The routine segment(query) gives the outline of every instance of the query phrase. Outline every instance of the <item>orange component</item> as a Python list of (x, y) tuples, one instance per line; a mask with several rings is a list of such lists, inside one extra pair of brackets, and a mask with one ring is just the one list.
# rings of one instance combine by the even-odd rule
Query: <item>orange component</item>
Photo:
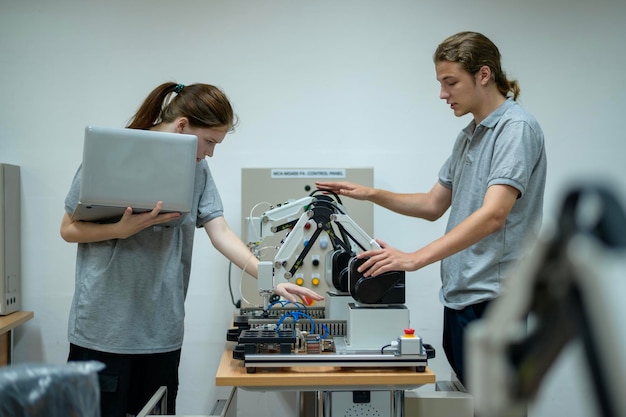
[(311, 280), (311, 284), (314, 286), (318, 286), (320, 283), (320, 279), (318, 278), (314, 278)]
[(312, 306), (315, 302), (313, 299), (307, 296), (300, 296), (300, 298), (303, 304), (307, 306)]

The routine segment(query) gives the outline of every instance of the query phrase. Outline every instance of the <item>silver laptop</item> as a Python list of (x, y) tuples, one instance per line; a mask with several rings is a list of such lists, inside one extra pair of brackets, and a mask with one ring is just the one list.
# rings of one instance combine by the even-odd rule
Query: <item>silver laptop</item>
[(72, 216), (73, 220), (94, 221), (114, 221), (120, 218), (126, 207), (132, 207), (134, 213), (152, 210), (158, 201), (163, 201), (163, 212), (189, 212), (192, 204), (196, 163), (197, 137), (192, 135), (133, 129), (87, 126), (85, 130), (81, 182), (78, 206)]

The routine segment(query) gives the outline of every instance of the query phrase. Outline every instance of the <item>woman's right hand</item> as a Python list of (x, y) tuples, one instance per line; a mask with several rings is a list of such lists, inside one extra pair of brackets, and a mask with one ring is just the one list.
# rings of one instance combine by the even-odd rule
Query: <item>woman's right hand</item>
[(163, 204), (160, 200), (151, 211), (134, 214), (131, 207), (127, 207), (117, 225), (119, 228), (119, 238), (127, 238), (149, 227), (168, 222), (180, 217), (181, 213), (177, 212), (160, 213)]

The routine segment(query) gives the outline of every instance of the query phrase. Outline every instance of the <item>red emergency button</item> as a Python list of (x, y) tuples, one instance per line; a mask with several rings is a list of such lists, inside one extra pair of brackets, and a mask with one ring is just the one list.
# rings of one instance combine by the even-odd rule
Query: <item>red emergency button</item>
[(406, 328), (408, 329), (404, 329), (404, 332), (405, 336), (413, 336), (415, 332), (415, 330), (411, 328)]

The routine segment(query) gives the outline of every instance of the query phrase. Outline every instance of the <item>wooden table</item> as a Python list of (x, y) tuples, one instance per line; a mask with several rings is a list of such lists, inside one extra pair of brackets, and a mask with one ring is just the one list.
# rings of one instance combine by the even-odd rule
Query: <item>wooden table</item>
[(329, 394), (333, 391), (354, 391), (358, 390), (379, 391), (393, 391), (392, 409), (395, 417), (404, 416), (404, 390), (413, 389), (426, 384), (436, 383), (436, 375), (427, 367), (424, 372), (416, 372), (415, 367), (397, 368), (365, 368), (321, 367), (257, 368), (256, 373), (247, 373), (244, 362), (232, 358), (232, 350), (227, 346), (222, 355), (215, 379), (216, 386), (230, 386), (250, 390), (267, 390), (316, 391), (319, 402), (316, 412), (319, 417), (330, 417)]
[(12, 363), (13, 359), (13, 329), (19, 326), (34, 317), (34, 313), (29, 311), (18, 311), (5, 316), (0, 316), (0, 366), (4, 366)]

